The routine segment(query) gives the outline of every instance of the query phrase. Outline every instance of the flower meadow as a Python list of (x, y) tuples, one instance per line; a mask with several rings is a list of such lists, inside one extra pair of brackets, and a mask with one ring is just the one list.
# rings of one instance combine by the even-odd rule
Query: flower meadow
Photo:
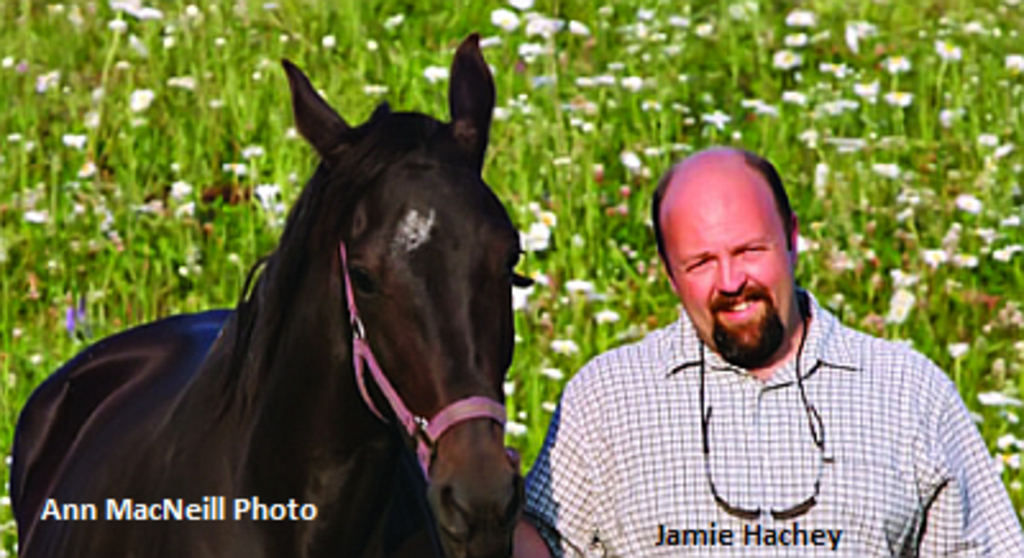
[[(469, 32), (480, 31), (499, 95), (484, 176), (511, 212), (526, 252), (518, 270), (537, 282), (514, 292), (517, 352), (505, 387), (511, 412), (507, 440), (533, 462), (564, 383), (594, 354), (636, 339), (676, 318), (680, 309), (660, 269), (650, 224), (649, 198), (659, 176), (676, 160), (707, 145), (738, 145), (764, 154), (778, 166), (800, 219), (798, 279), (846, 323), (869, 333), (911, 344), (949, 372), (976, 420), (1019, 510), (1023, 506), (1024, 372), (1024, 4), (1021, 0), (937, 1), (581, 1), (254, 1), (188, 3), (141, 0), (50, 3), (19, 0), (0, 5), (0, 368), (0, 454), (8, 456), (17, 414), (32, 388), (87, 344), (133, 325), (175, 313), (234, 305), (249, 267), (276, 244), (287, 211), (314, 167), (313, 152), (294, 131), (282, 57), (294, 60), (349, 122), (360, 122), (385, 98), (396, 108), (446, 117), (447, 70), (454, 48)], [(0, 558), (16, 554), (15, 532), (5, 485), (0, 491)]]

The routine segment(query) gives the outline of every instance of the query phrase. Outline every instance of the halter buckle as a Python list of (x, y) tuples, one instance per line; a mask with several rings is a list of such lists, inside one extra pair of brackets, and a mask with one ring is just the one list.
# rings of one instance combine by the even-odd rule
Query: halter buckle
[(361, 320), (358, 315), (352, 316), (351, 325), (354, 338), (359, 339), (366, 339), (365, 328)]

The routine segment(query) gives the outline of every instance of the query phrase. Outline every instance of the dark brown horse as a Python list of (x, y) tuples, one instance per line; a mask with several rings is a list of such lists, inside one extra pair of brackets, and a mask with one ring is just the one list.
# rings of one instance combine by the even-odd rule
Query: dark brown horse
[[(23, 558), (145, 557), (149, 558), (406, 556), (507, 557), (522, 501), (522, 480), (504, 452), (502, 420), (503, 380), (513, 354), (512, 284), (526, 281), (512, 273), (520, 252), (519, 239), (505, 209), (480, 176), (496, 93), (475, 34), (460, 45), (452, 64), (449, 90), (450, 124), (416, 113), (393, 112), (383, 103), (364, 124), (351, 128), (316, 92), (300, 70), (286, 61), (297, 128), (319, 154), (322, 161), (291, 211), (277, 249), (254, 269), (237, 308), (168, 318), (107, 338), (86, 349), (37, 388), (22, 413), (16, 434), (11, 489)], [(352, 351), (365, 341), (387, 378), (363, 377), (367, 400), (361, 397)], [(409, 415), (385, 395), (391, 388)], [(410, 450), (426, 448), (421, 462)]]

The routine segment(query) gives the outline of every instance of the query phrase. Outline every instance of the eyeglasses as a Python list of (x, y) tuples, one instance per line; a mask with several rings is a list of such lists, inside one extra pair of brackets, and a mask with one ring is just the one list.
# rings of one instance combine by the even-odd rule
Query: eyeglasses
[[(805, 514), (816, 505), (820, 490), (820, 483), (826, 461), (823, 422), (817, 409), (809, 403), (803, 386), (800, 370), (800, 359), (807, 335), (808, 325), (805, 319), (799, 348), (797, 353), (796, 374), (798, 389), (808, 417), (808, 423), (813, 441), (818, 448), (820, 457), (818, 471), (813, 487), (813, 492), (810, 497), (791, 507), (782, 510), (770, 509), (770, 515), (776, 520), (789, 520)], [(700, 362), (700, 403), (701, 407), (703, 455), (705, 472), (710, 491), (718, 506), (731, 516), (750, 521), (758, 519), (762, 513), (761, 507), (751, 509), (732, 505), (718, 493), (711, 474), (710, 461), (709, 427), (713, 408), (705, 406), (705, 364), (704, 343), (700, 342), (701, 355)]]

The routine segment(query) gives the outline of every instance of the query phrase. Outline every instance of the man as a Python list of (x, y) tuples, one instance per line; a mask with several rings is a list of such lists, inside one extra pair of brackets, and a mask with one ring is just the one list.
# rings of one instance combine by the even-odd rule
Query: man
[(845, 327), (794, 282), (798, 225), (776, 170), (768, 161), (745, 151), (717, 147), (691, 156), (665, 175), (654, 196), (653, 217), (660, 255), (686, 315), (637, 343), (610, 351), (590, 361), (567, 385), (540, 454), (527, 480), (527, 522), (517, 533), (516, 556), (570, 555), (651, 556), (704, 555), (765, 556), (1024, 556), (1024, 538), (1009, 499), (982, 440), (951, 380), (926, 357), (903, 345), (871, 337)]

